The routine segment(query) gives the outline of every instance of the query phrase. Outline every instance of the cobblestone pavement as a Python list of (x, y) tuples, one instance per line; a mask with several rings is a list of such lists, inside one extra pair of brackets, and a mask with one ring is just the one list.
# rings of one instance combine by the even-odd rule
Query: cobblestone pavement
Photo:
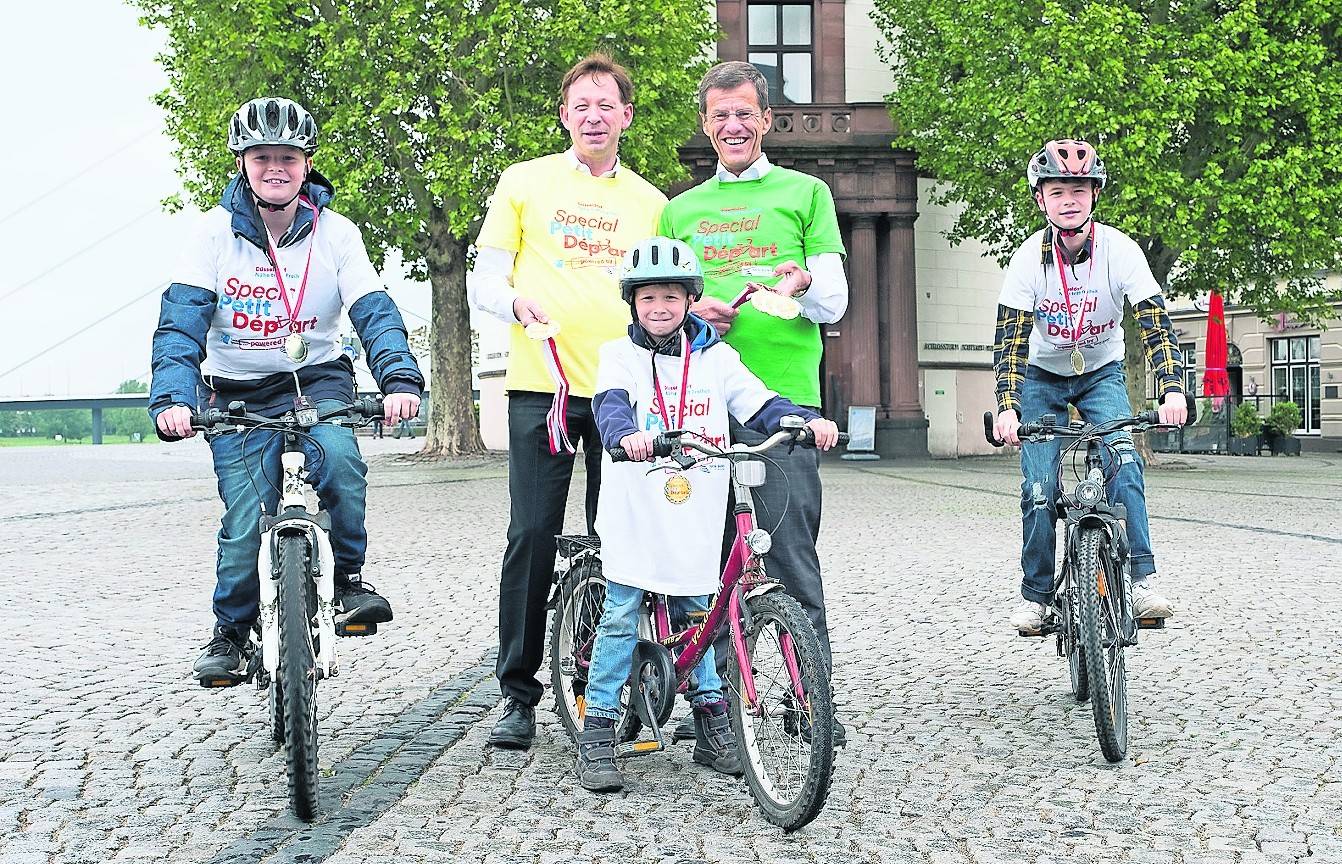
[(598, 798), (575, 787), (571, 746), (545, 700), (536, 747), (525, 755), (483, 746), (498, 697), (491, 670), (498, 568), (507, 523), (506, 465), (496, 457), (447, 467), (399, 460), (417, 441), (370, 441), (370, 580), (394, 600), (397, 620), (372, 639), (341, 641), (342, 674), (318, 688), (324, 818), (307, 827), (287, 815), (283, 765), (266, 727), (264, 694), (250, 687), (204, 692), (186, 675), (207, 634), (218, 501), (203, 444), (0, 449), (0, 588), (11, 609), (8, 672), (0, 682), (0, 862), (257, 861), (665, 862), (769, 861), (1206, 864), (1342, 860), (1342, 456), (1267, 459), (1181, 458), (1191, 470), (1151, 470), (1147, 480), (1162, 587), (1180, 610), (1167, 631), (1147, 632), (1129, 658), (1131, 744), (1128, 761), (1109, 766), (1098, 752), (1089, 706), (1074, 704), (1052, 642), (1017, 638), (1003, 623), (1016, 597), (1019, 532), (1016, 465), (1008, 459), (831, 464), (825, 469), (826, 519), (822, 546), (834, 634), (837, 699), (849, 732), (826, 809), (810, 827), (786, 836), (760, 818), (744, 786), (691, 764), (688, 745), (626, 763), (630, 792)]

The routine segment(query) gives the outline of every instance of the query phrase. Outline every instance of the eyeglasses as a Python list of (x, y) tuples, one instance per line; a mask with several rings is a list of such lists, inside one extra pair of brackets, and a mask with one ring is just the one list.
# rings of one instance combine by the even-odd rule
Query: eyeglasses
[(744, 109), (740, 109), (732, 112), (722, 111), (715, 112), (709, 116), (710, 121), (715, 125), (720, 125), (726, 123), (729, 119), (734, 117), (740, 124), (750, 124), (761, 117), (760, 113), (752, 110)]

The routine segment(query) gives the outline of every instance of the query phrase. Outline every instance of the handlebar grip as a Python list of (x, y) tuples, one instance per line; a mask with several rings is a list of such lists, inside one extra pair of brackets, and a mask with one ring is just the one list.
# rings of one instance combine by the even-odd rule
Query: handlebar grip
[(1197, 418), (1197, 399), (1196, 396), (1186, 399), (1187, 405), (1187, 414), (1186, 425), (1193, 425)]
[(383, 401), (383, 397), (379, 395), (371, 395), (360, 398), (356, 401), (352, 407), (360, 414), (367, 418), (373, 418), (382, 416), (384, 412)]
[(850, 437), (849, 433), (845, 432), (839, 432), (837, 444), (840, 445), (846, 445), (850, 442)]
[(1145, 425), (1155, 425), (1159, 423), (1159, 414), (1158, 410), (1147, 410), (1149, 411), (1142, 412), (1137, 416), (1141, 423)]
[[(672, 454), (675, 444), (674, 439), (659, 435), (653, 439), (652, 448), (652, 456), (658, 458), (668, 457)], [(623, 447), (615, 446), (606, 449), (613, 462), (632, 461)]]
[(216, 408), (209, 408), (199, 412), (193, 411), (191, 414), (191, 427), (194, 429), (206, 430), (216, 425), (227, 421), (230, 416), (226, 412)]
[(995, 447), (999, 448), (1005, 446), (1005, 442), (995, 436), (995, 419), (992, 412), (984, 412), (983, 419), (985, 437), (988, 443)]

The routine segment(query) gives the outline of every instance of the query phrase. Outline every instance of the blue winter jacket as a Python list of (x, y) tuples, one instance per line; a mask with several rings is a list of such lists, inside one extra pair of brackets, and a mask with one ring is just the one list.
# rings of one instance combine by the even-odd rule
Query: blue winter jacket
[[(194, 407), (240, 399), (247, 402), (249, 410), (265, 415), (277, 415), (291, 407), (295, 393), (292, 373), (283, 372), (260, 379), (243, 381), (211, 377), (212, 388), (205, 385), (200, 369), (205, 356), (206, 340), (218, 299), (212, 288), (172, 283), (162, 295), (160, 318), (153, 340), (149, 413), (154, 418), (173, 404)], [(346, 311), (365, 349), (369, 368), (383, 393), (422, 393), (424, 378), (408, 345), (407, 330), (399, 310), (385, 290), (362, 296)], [(354, 396), (354, 370), (348, 356), (336, 360), (302, 367), (296, 371), (304, 393), (314, 399), (333, 398), (349, 401)], [(233, 233), (268, 253), (266, 231), (251, 193), (240, 174), (226, 187), (220, 203), (230, 214)], [(330, 183), (314, 170), (302, 190), (319, 210), (327, 206), (335, 193)], [(278, 243), (286, 247), (302, 241), (312, 230), (313, 212), (300, 207), (293, 224)]]

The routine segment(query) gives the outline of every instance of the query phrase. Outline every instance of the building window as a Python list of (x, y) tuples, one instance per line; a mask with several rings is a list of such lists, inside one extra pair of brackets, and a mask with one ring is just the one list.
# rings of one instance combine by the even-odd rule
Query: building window
[(747, 27), (748, 60), (762, 72), (768, 81), (770, 104), (809, 103), (813, 97), (814, 46), (812, 5), (808, 3), (749, 3)]
[(1200, 385), (1197, 368), (1196, 343), (1182, 343), (1178, 346), (1182, 355), (1184, 367), (1184, 392), (1190, 400), (1203, 393), (1203, 389)]
[(1319, 433), (1321, 420), (1320, 362), (1320, 337), (1316, 335), (1271, 339), (1271, 370), (1272, 394), (1277, 400), (1285, 399), (1293, 401), (1301, 408), (1302, 420), (1301, 433)]

